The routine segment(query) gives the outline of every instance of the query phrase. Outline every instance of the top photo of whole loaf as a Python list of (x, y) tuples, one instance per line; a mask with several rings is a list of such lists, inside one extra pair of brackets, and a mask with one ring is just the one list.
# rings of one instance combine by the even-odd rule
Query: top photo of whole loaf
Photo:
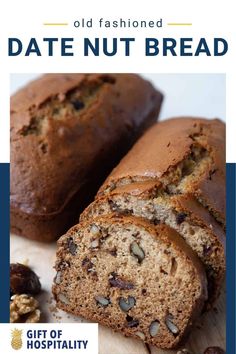
[[(15, 240), (21, 239), (37, 246), (33, 249), (52, 250), (49, 268), (53, 275), (52, 293), (56, 308), (62, 313), (100, 323), (133, 339), (132, 353), (145, 353), (136, 349), (136, 338), (146, 343), (152, 353), (167, 353), (161, 350), (187, 347), (204, 352), (196, 333), (194, 345), (189, 339), (190, 332), (195, 330), (202, 318), (215, 316), (213, 308), (219, 310), (223, 323), (210, 330), (222, 337), (217, 342), (224, 350), (225, 344), (225, 310), (221, 308), (226, 263), (225, 254), (225, 124), (221, 119), (200, 117), (195, 114), (165, 118), (158, 122), (159, 112), (168, 92), (163, 93), (141, 76), (133, 74), (46, 74), (17, 91), (11, 98), (11, 231)], [(15, 296), (22, 295), (11, 287), (11, 305), (13, 309)], [(16, 257), (19, 247), (12, 258), (15, 263), (22, 263)], [(211, 342), (206, 340), (207, 347), (216, 344)]]

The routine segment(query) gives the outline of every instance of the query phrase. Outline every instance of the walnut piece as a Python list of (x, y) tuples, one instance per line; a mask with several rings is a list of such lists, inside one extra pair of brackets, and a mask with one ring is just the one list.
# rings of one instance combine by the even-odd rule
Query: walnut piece
[(10, 308), (10, 321), (11, 323), (20, 322), (26, 322), (34, 323), (39, 322), (40, 318), (40, 311), (38, 308), (38, 301), (32, 297), (25, 294), (20, 294), (22, 295), (14, 295), (11, 297)]
[(25, 322), (28, 323), (35, 323), (39, 322), (41, 313), (39, 309), (35, 309), (34, 311), (29, 314)]

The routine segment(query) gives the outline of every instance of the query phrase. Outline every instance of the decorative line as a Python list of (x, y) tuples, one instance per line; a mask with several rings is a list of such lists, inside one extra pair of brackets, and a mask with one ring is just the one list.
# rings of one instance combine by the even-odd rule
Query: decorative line
[(69, 24), (67, 23), (43, 23), (44, 26), (66, 26)]
[(173, 26), (192, 26), (192, 23), (169, 23), (166, 25)]

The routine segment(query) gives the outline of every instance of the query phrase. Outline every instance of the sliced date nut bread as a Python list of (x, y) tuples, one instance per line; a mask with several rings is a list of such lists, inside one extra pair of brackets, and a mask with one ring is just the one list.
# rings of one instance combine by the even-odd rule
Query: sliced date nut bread
[(225, 235), (223, 229), (216, 221), (212, 215), (194, 198), (190, 195), (166, 195), (159, 191), (160, 184), (153, 182), (141, 182), (121, 186), (112, 191), (107, 195), (102, 196), (89, 205), (85, 211), (81, 215), (81, 221), (88, 219), (92, 220), (97, 217), (115, 213), (118, 215), (133, 215), (147, 219), (153, 224), (165, 223), (177, 231), (191, 248), (195, 251), (204, 264), (208, 280), (209, 301), (212, 303), (218, 297), (225, 274)]
[(94, 202), (81, 214), (81, 220), (91, 219), (95, 217), (112, 213), (142, 217), (155, 224), (160, 222), (165, 223), (175, 229), (185, 240), (188, 244), (197, 254), (204, 264), (208, 278), (209, 298), (208, 305), (213, 304), (219, 294), (225, 273), (225, 253), (224, 249), (225, 243), (225, 125), (221, 121), (187, 117), (171, 119), (155, 125), (144, 134), (108, 177), (98, 192)]
[(144, 130), (156, 121), (162, 101), (162, 95), (149, 83), (137, 75), (125, 74), (50, 74), (41, 77), (17, 92), (11, 99), (11, 231), (41, 241), (50, 241), (58, 237), (78, 220), (78, 210), (82, 211), (89, 202), (106, 176)]
[(217, 119), (212, 120), (184, 117), (180, 118), (170, 119), (155, 125), (146, 132), (112, 172), (100, 189), (98, 193), (98, 197), (102, 195), (107, 194), (112, 190), (122, 185), (137, 182), (155, 180), (161, 183), (162, 190), (167, 194), (192, 194), (214, 217), (221, 225), (225, 226), (225, 124)]
[(70, 229), (58, 242), (56, 269), (57, 273), (54, 280), (53, 291), (58, 307), (68, 312), (106, 325), (126, 335), (135, 337), (162, 348), (175, 348), (184, 340), (192, 324), (201, 312), (207, 297), (207, 283), (204, 269), (201, 263), (192, 250), (174, 230), (164, 225), (154, 226), (140, 218), (123, 216), (117, 217), (108, 216), (95, 219), (91, 222), (83, 222)]

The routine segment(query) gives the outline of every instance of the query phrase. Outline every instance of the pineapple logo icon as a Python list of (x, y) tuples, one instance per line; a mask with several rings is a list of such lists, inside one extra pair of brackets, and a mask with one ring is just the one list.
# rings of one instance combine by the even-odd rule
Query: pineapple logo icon
[(19, 330), (15, 328), (11, 332), (11, 337), (12, 337), (11, 341), (11, 345), (13, 349), (17, 350), (21, 349), (23, 343), (22, 342), (22, 330)]

